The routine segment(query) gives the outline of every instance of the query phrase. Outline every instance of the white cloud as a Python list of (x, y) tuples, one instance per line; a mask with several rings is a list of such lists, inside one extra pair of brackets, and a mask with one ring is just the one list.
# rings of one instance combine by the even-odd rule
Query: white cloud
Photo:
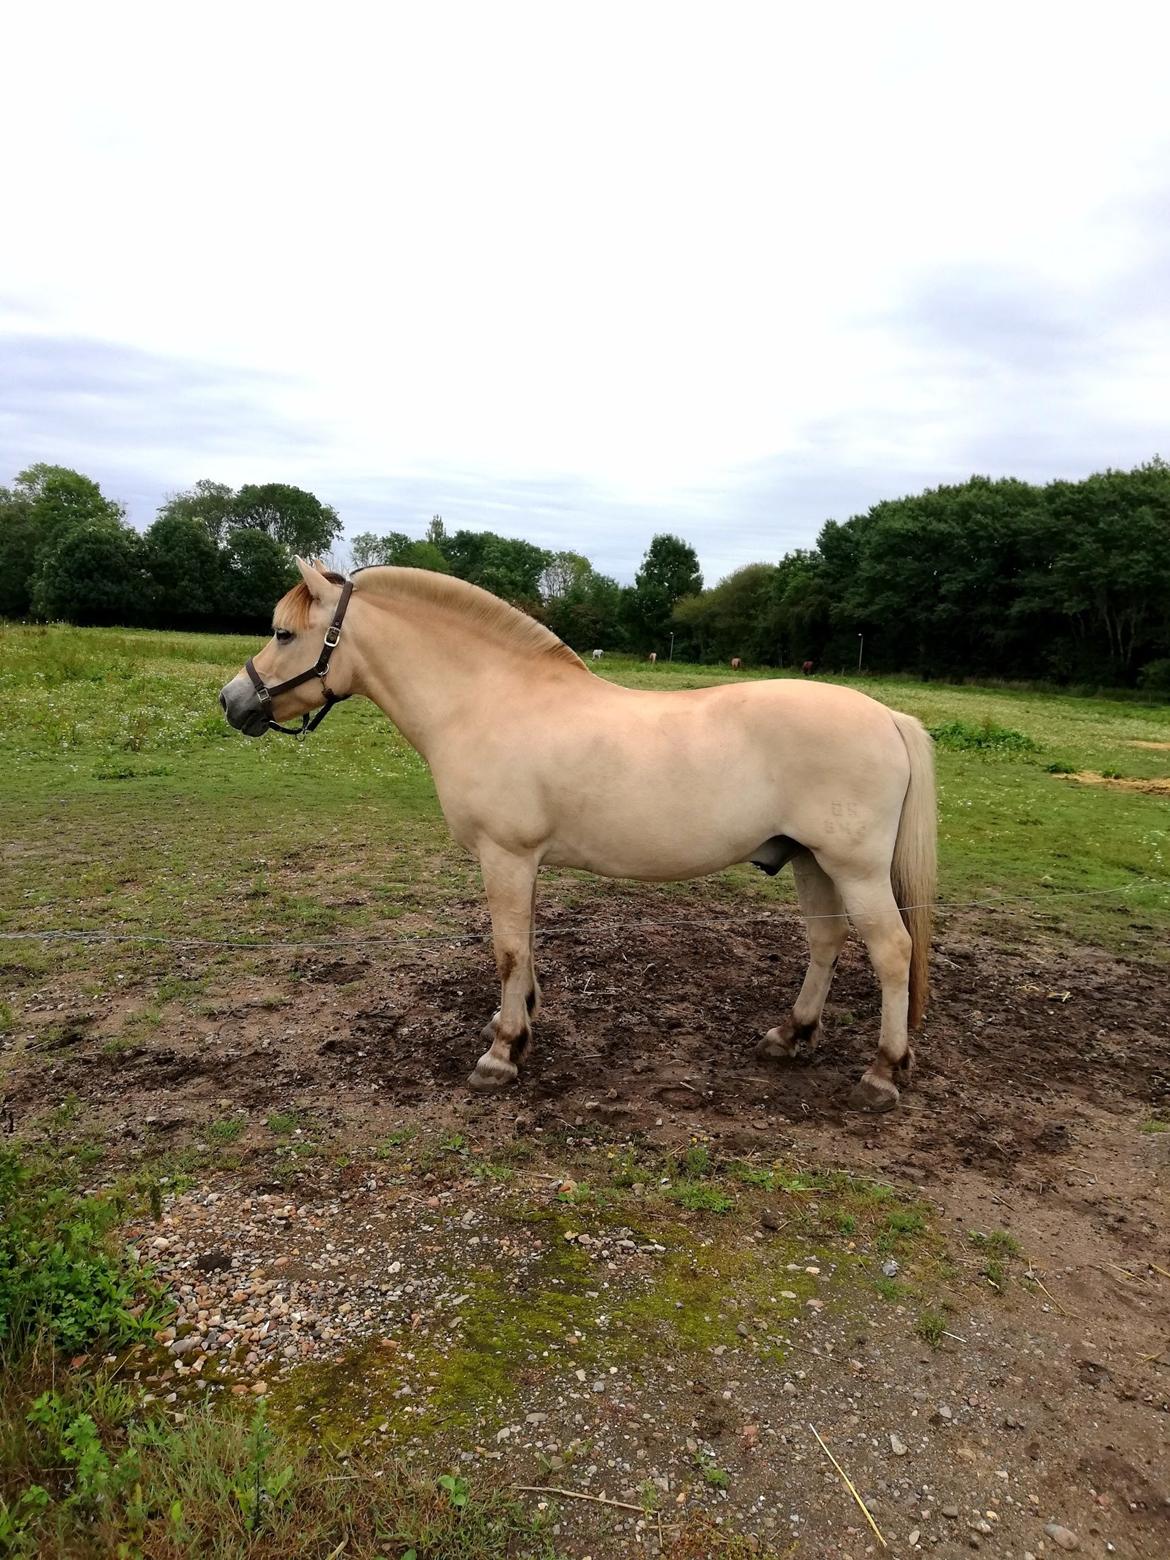
[(969, 465), (1046, 476), (1144, 457), (1164, 415), (1167, 256), (1155, 197), (1164, 192), (1166, 13), (1146, 5), (1068, 6), (591, 5), (275, 6), (24, 6), (6, 22), (9, 65), (0, 111), (10, 232), (0, 282), (8, 323), (51, 344), (76, 336), (215, 376), (232, 438), (131, 423), (100, 415), (81, 440), (68, 383), (23, 418), (0, 423), (0, 458), (21, 465), (30, 441), (123, 474), (143, 495), (205, 476), (302, 480), (342, 508), (353, 529), (456, 502), (448, 521), (490, 524), (592, 550), (600, 564), (628, 576), (653, 529), (672, 523), (698, 543), (708, 575), (811, 538), (823, 519), (914, 484), (966, 475)]

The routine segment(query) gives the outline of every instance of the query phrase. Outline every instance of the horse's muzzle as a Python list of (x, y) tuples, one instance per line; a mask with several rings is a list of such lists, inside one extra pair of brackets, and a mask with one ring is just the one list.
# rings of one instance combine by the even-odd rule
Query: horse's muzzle
[(233, 728), (250, 737), (264, 736), (269, 728), (269, 718), (261, 708), (259, 700), (249, 680), (240, 674), (221, 689), (219, 703), (229, 723)]

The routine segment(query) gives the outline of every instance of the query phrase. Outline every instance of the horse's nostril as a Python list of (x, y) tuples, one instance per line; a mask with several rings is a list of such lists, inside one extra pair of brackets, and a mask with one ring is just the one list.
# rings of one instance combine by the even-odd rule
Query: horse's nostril
[(227, 709), (227, 704), (226, 695), (222, 691), (219, 697), (219, 705), (226, 715)]

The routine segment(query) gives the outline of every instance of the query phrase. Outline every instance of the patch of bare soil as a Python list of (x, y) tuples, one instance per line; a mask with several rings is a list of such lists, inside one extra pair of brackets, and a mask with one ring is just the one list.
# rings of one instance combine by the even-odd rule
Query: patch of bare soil
[[(1085, 771), (1056, 776), (1057, 778), (1111, 789), (1136, 792), (1140, 794), (1159, 795), (1170, 794), (1170, 777), (1129, 778), (1103, 775), (1093, 771)], [(1156, 747), (1164, 746), (1161, 744), (1132, 744)]]
[[(577, 909), (544, 911), (538, 955), (545, 1001), (528, 1070), (517, 1090), (482, 1101), (464, 1090), (495, 991), (485, 948), (421, 946), (410, 959), (306, 958), (290, 1001), (281, 979), (239, 987), (212, 1012), (171, 1019), (129, 1048), (109, 1053), (111, 1009), (43, 992), (46, 1042), (10, 1059), (7, 1106), (17, 1124), (76, 1092), (122, 1154), (159, 1141), (190, 1141), (210, 1118), (243, 1109), (251, 1121), (233, 1183), (243, 1191), (263, 1175), (266, 1113), (296, 1109), (328, 1128), (334, 1143), (369, 1144), (401, 1127), (459, 1132), (483, 1154), (502, 1143), (556, 1141), (541, 1168), (572, 1175), (574, 1145), (634, 1142), (676, 1148), (698, 1135), (718, 1154), (853, 1170), (920, 1190), (967, 1276), (953, 1289), (948, 1341), (936, 1353), (915, 1338), (913, 1304), (876, 1302), (824, 1313), (831, 1324), (775, 1369), (747, 1342), (699, 1362), (678, 1358), (611, 1383), (602, 1348), (567, 1392), (547, 1390), (547, 1364), (524, 1375), (527, 1400), (464, 1427), (459, 1455), (535, 1486), (573, 1442), (586, 1449), (553, 1480), (618, 1497), (652, 1476), (669, 1508), (710, 1453), (730, 1482), (703, 1495), (713, 1514), (780, 1552), (812, 1557), (873, 1554), (876, 1542), (807, 1429), (813, 1421), (873, 1504), (895, 1554), (1059, 1554), (1045, 1523), (1074, 1531), (1083, 1555), (1170, 1556), (1170, 1134), (1140, 1130), (1170, 1115), (1170, 1007), (1164, 971), (1085, 949), (1001, 948), (973, 924), (954, 920), (939, 941), (916, 1078), (896, 1113), (876, 1119), (848, 1110), (848, 1091), (873, 1054), (879, 999), (863, 949), (851, 940), (838, 967), (820, 1055), (781, 1070), (759, 1065), (752, 1046), (790, 1004), (804, 968), (803, 931), (786, 912), (663, 924), (662, 900), (600, 892)], [(318, 1233), (295, 1258), (303, 1282), (320, 1280), (325, 1250), (353, 1259), (352, 1291), (312, 1291), (322, 1316), (345, 1303), (391, 1337), (414, 1325), (393, 1260), (426, 1284), (455, 1292), (471, 1226), (494, 1270), (513, 1258), (489, 1243), (533, 1237), (494, 1225), (492, 1186), (385, 1191), (377, 1176), (308, 1164), (298, 1200), (310, 1201)], [(601, 1560), (642, 1552), (657, 1540), (632, 1514), (569, 1500), (561, 1540), (569, 1554)], [(280, 1286), (282, 1240), (240, 1235), (237, 1206), (219, 1230), (215, 1203), (197, 1207), (198, 1240), (183, 1248), (183, 1210), (174, 1211), (183, 1264), (216, 1243)], [(980, 1277), (968, 1231), (1009, 1230), (1039, 1279), (1000, 1295)], [(636, 1251), (614, 1250), (615, 1265), (647, 1261)]]
[(1126, 745), (1141, 749), (1161, 751), (1170, 751), (1170, 742), (1146, 740), (1135, 740), (1128, 741)]

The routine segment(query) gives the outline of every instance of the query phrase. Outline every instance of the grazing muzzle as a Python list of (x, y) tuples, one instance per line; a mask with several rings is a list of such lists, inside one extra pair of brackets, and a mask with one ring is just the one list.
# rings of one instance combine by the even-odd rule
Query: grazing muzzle
[[(252, 658), (245, 663), (244, 672), (252, 685), (255, 697), (244, 705), (234, 696), (229, 700), (230, 683), (220, 694), (220, 703), (231, 724), (246, 734), (258, 736), (269, 730), (299, 737), (315, 730), (337, 702), (342, 702), (350, 695), (336, 695), (329, 690), (326, 679), (332, 654), (339, 641), (346, 612), (353, 589), (352, 581), (345, 581), (317, 662), (307, 670), (273, 687), (267, 687)], [(310, 681), (315, 677), (321, 680), (324, 703), (317, 711), (302, 715), (300, 727), (282, 726), (272, 716), (273, 700), (283, 694)]]

